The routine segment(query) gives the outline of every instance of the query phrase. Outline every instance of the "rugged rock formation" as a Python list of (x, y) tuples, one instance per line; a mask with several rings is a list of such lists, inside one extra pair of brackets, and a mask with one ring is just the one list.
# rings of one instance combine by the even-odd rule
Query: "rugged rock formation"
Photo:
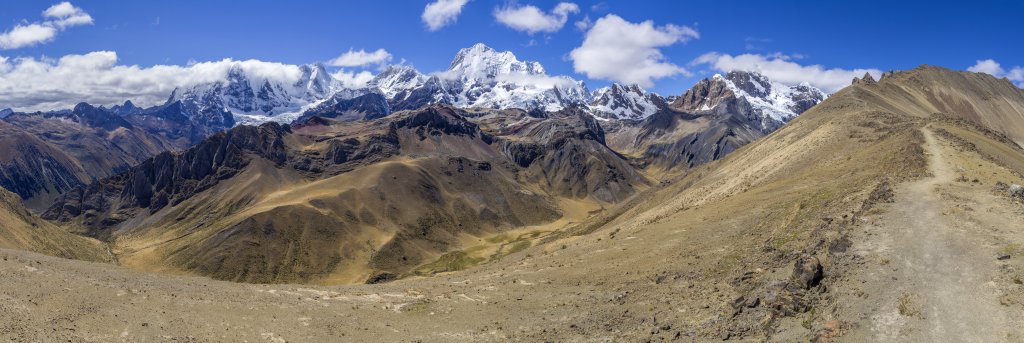
[[(0, 177), (0, 184), (17, 193), (33, 208), (40, 209), (55, 197), (73, 187), (120, 172), (162, 151), (185, 148), (202, 133), (195, 133), (189, 137), (178, 137), (174, 134), (163, 132), (149, 124), (158, 122), (152, 112), (141, 112), (123, 117), (103, 108), (81, 103), (71, 110), (29, 113), (16, 113), (3, 119), (7, 131), (17, 131), (17, 141), (12, 141), (5, 155), (7, 162), (0, 165), (5, 172)], [(188, 125), (167, 124), (166, 127), (180, 130)]]
[(84, 225), (92, 230), (94, 236), (106, 236), (95, 230), (115, 225), (137, 214), (142, 210), (153, 213), (169, 205), (173, 206), (213, 186), (222, 180), (230, 178), (246, 167), (254, 155), (280, 165), (288, 161), (288, 154), (285, 150), (282, 136), (290, 131), (289, 127), (271, 123), (259, 127), (243, 126), (213, 136), (182, 153), (163, 152), (122, 173), (73, 190), (61, 196), (42, 216), (47, 219), (67, 221), (80, 216)]
[(639, 120), (650, 116), (659, 111), (666, 109), (668, 105), (665, 99), (656, 94), (648, 92), (636, 85), (624, 86), (617, 84), (603, 88), (596, 91), (589, 105), (590, 110), (594, 116), (606, 119), (626, 119)]
[(45, 208), (51, 199), (89, 180), (89, 175), (75, 159), (56, 147), (25, 131), (4, 121), (0, 121), (0, 186), (17, 194), (23, 199), (30, 199), (34, 208)]
[(703, 79), (682, 95), (674, 99), (670, 106), (662, 109), (640, 121), (627, 121), (609, 124), (610, 145), (618, 151), (635, 158), (640, 166), (662, 170), (685, 169), (716, 160), (741, 147), (776, 130), (790, 120), (823, 100), (825, 96), (822, 92), (808, 85), (802, 85), (791, 87), (772, 82), (762, 75), (751, 72), (734, 71), (724, 76), (717, 75), (709, 79)]
[[(621, 202), (648, 183), (625, 159), (604, 145), (604, 133), (598, 122), (583, 109), (569, 109), (538, 119), (522, 111), (469, 113), (449, 106), (432, 106), (420, 110), (399, 112), (386, 117), (352, 122), (339, 118), (311, 117), (293, 127), (270, 123), (257, 127), (241, 126), (213, 136), (181, 153), (162, 153), (120, 174), (68, 192), (47, 211), (44, 217), (82, 227), (86, 233), (121, 247), (120, 260), (146, 268), (166, 268), (145, 261), (170, 261), (172, 268), (222, 279), (255, 282), (304, 282), (334, 277), (359, 283), (381, 273), (401, 275), (459, 245), (465, 236), (482, 236), (518, 227), (548, 223), (563, 215), (556, 199), (606, 203)], [(500, 125), (506, 131), (481, 130), (491, 120), (508, 120), (508, 113), (531, 122), (518, 126)], [(136, 248), (150, 243), (161, 243), (156, 250)]]
[(370, 120), (383, 117), (391, 113), (391, 109), (386, 98), (381, 93), (370, 92), (353, 98), (341, 97), (336, 96), (328, 100), (314, 108), (306, 111), (296, 122), (301, 122), (313, 116), (351, 121), (356, 120)]
[(767, 77), (755, 72), (733, 71), (724, 76), (717, 75), (710, 79), (703, 79), (671, 104), (672, 108), (679, 111), (691, 113), (699, 113), (713, 111), (724, 104), (731, 106), (730, 113), (746, 117), (753, 122), (760, 122), (761, 129), (767, 133), (773, 131), (796, 116), (825, 99), (825, 94), (819, 90), (806, 84), (795, 86), (788, 86), (772, 82)]

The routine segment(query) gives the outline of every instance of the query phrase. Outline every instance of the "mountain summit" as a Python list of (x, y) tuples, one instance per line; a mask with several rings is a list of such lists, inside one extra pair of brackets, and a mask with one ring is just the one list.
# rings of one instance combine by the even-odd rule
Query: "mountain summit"
[(463, 108), (489, 108), (494, 109), (517, 108), (529, 110), (557, 111), (568, 106), (586, 104), (589, 99), (589, 92), (584, 83), (565, 76), (548, 76), (540, 62), (521, 61), (510, 51), (499, 52), (481, 43), (468, 48), (460, 49), (446, 71), (430, 75), (425, 75), (408, 66), (393, 66), (381, 73), (368, 84), (372, 87), (378, 87), (383, 94), (387, 95), (392, 106), (397, 109), (414, 109), (426, 104), (441, 103)]
[(824, 92), (807, 84), (788, 86), (770, 80), (762, 74), (748, 71), (732, 71), (723, 76), (718, 74), (709, 79), (700, 80), (695, 86), (673, 102), (672, 107), (681, 111), (697, 113), (719, 111), (729, 108), (748, 113), (750, 118), (761, 121), (762, 130), (772, 131), (826, 98)]
[(174, 90), (165, 104), (171, 104), (179, 100), (188, 107), (194, 108), (200, 113), (215, 110), (230, 111), (235, 117), (235, 121), (240, 124), (256, 124), (268, 121), (288, 122), (296, 118), (304, 107), (327, 98), (342, 89), (340, 82), (333, 78), (322, 64), (298, 66), (300, 76), (293, 83), (286, 80), (262, 77), (239, 66), (230, 67), (224, 80), (200, 84), (187, 88)]

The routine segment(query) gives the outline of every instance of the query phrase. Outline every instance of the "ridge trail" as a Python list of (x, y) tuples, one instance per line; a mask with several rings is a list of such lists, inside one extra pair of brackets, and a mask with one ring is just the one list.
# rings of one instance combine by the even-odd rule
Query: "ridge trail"
[[(1009, 217), (986, 215), (985, 209), (1002, 205), (995, 202), (990, 194), (980, 194), (979, 189), (955, 183), (959, 171), (946, 159), (952, 148), (944, 146), (926, 126), (923, 130), (931, 177), (902, 184), (896, 188), (895, 203), (887, 206), (876, 222), (863, 228), (859, 238), (868, 262), (845, 282), (861, 297), (860, 301), (839, 297), (840, 310), (853, 313), (840, 314), (840, 318), (859, 322), (851, 333), (841, 338), (846, 341), (951, 342), (999, 342), (1021, 340), (1019, 316), (1013, 309), (1000, 304), (1001, 291), (996, 282), (999, 272), (995, 249), (987, 232), (978, 232), (981, 227), (1000, 225), (1005, 228), (1016, 226)], [(978, 211), (968, 210), (968, 221), (951, 214), (965, 206), (975, 207)]]

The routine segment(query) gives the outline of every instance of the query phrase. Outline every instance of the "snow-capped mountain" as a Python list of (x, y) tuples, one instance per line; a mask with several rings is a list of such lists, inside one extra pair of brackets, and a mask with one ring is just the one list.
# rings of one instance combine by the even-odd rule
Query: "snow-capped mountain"
[(564, 76), (549, 76), (539, 62), (519, 61), (510, 51), (499, 52), (483, 44), (477, 44), (471, 47), (460, 50), (446, 71), (430, 75), (425, 75), (408, 66), (393, 66), (378, 75), (369, 85), (380, 89), (395, 109), (407, 109), (433, 103), (443, 103), (462, 107), (540, 109), (550, 111), (555, 111), (570, 105), (585, 105), (591, 97), (584, 83)]
[(751, 119), (761, 121), (762, 129), (769, 131), (773, 130), (825, 99), (826, 95), (818, 89), (807, 84), (789, 86), (770, 81), (767, 77), (756, 72), (740, 71), (733, 71), (724, 76), (718, 75), (700, 81), (682, 96), (673, 101), (672, 108), (682, 111), (700, 113), (710, 113), (728, 111), (744, 111)]
[(378, 89), (389, 99), (393, 99), (397, 101), (405, 101), (411, 93), (410, 90), (416, 89), (421, 87), (430, 79), (412, 67), (403, 65), (393, 65), (387, 67), (368, 83), (368, 87)]
[(261, 79), (248, 73), (240, 67), (236, 66), (229, 69), (225, 80), (201, 84), (184, 89), (174, 89), (166, 104), (180, 101), (188, 107), (196, 107), (200, 113), (215, 109), (230, 111), (235, 117), (235, 121), (240, 124), (256, 124), (268, 121), (288, 122), (299, 116), (303, 109), (331, 96), (343, 89), (338, 81), (329, 74), (323, 65), (299, 65), (301, 76), (293, 83), (289, 83), (267, 79)]
[[(732, 72), (701, 81), (684, 95), (670, 100), (636, 86), (612, 85), (590, 93), (584, 83), (566, 76), (550, 76), (539, 62), (521, 61), (511, 52), (495, 50), (483, 44), (477, 44), (458, 52), (446, 70), (426, 75), (408, 65), (394, 65), (385, 68), (363, 87), (347, 88), (320, 64), (299, 66), (298, 81), (283, 81), (257, 77), (238, 66), (229, 69), (223, 80), (174, 90), (168, 100), (167, 105), (180, 101), (185, 112), (197, 122), (213, 127), (238, 124), (257, 124), (268, 121), (290, 122), (300, 117), (315, 115), (362, 119), (382, 116), (394, 111), (414, 109), (431, 104), (448, 104), (458, 107), (555, 111), (572, 106), (587, 107), (595, 117), (604, 120), (641, 120), (667, 108), (689, 112), (707, 112), (732, 99), (744, 99), (754, 119), (762, 120), (765, 130), (776, 127), (824, 99), (824, 93), (808, 85), (791, 87), (772, 82), (762, 75), (749, 72)], [(139, 111), (129, 102), (111, 109), (117, 113)], [(224, 114), (229, 112), (233, 119), (225, 121)]]
[(631, 119), (636, 120), (645, 118), (668, 106), (667, 101), (657, 94), (648, 92), (636, 85), (626, 86), (614, 84), (608, 87), (604, 87), (594, 92), (589, 107), (593, 115), (600, 119)]

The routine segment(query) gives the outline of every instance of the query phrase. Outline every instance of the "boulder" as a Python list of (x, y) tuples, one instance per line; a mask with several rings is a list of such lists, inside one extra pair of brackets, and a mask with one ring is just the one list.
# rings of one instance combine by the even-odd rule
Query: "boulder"
[(818, 285), (823, 278), (823, 268), (818, 259), (812, 255), (804, 254), (795, 262), (793, 273), (791, 277), (792, 281), (798, 286), (804, 289), (809, 289)]
[(1024, 198), (1024, 186), (1018, 185), (1019, 184), (1014, 184), (1009, 187), (1008, 191), (1010, 196), (1015, 197)]

